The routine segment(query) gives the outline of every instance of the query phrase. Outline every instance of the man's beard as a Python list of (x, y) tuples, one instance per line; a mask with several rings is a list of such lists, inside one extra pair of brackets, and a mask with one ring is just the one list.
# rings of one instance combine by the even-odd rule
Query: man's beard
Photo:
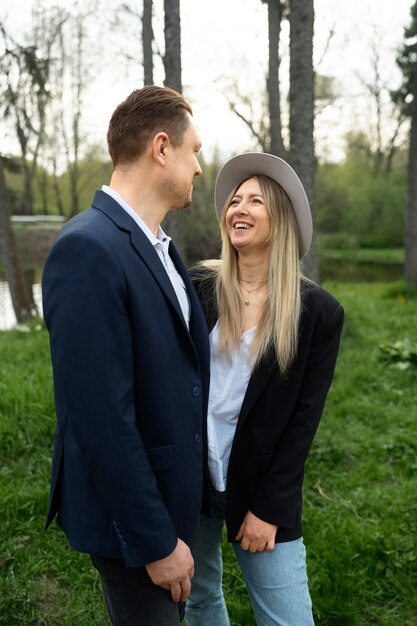
[(179, 212), (191, 205), (192, 201), (192, 190), (186, 195), (181, 196), (183, 197), (179, 197), (173, 201), (171, 209), (171, 212)]

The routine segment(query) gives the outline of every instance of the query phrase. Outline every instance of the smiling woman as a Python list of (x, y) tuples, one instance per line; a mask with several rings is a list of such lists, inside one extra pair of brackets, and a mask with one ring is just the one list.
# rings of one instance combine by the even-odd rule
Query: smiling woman
[(227, 626), (229, 621), (221, 588), (222, 564), (219, 544), (224, 522), (249, 593), (257, 624), (313, 624), (312, 609), (308, 586), (301, 520), (302, 486), (305, 462), (319, 422), (333, 374), (343, 322), (343, 308), (331, 295), (301, 275), (300, 260), (308, 250), (312, 236), (312, 222), (309, 204), (301, 182), (294, 170), (282, 159), (269, 154), (245, 153), (232, 158), (220, 169), (215, 188), (215, 201), (220, 223), (222, 254), (220, 261), (203, 263), (191, 273), (210, 329), (211, 375), (208, 411), (208, 449), (210, 517), (201, 516), (194, 543), (195, 574), (186, 610), (187, 626), (198, 626), (205, 623)]

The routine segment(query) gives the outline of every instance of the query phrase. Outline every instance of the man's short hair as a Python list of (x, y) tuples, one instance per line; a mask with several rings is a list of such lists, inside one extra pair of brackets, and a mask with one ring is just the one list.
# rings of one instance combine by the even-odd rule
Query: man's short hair
[(117, 106), (110, 120), (107, 136), (108, 148), (114, 167), (132, 162), (143, 154), (150, 140), (159, 132), (166, 132), (174, 146), (180, 145), (183, 140), (184, 133), (189, 123), (187, 113), (192, 114), (192, 109), (182, 95), (170, 88), (151, 85), (133, 91), (124, 101)]

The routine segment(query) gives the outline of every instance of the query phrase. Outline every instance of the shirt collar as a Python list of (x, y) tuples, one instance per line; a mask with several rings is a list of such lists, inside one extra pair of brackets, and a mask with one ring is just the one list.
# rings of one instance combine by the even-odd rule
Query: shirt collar
[(169, 246), (171, 239), (164, 231), (161, 226), (158, 226), (157, 237), (154, 234), (144, 221), (124, 199), (116, 190), (107, 185), (103, 185), (101, 190), (109, 195), (131, 216), (154, 246), (155, 246), (161, 243), (166, 250)]

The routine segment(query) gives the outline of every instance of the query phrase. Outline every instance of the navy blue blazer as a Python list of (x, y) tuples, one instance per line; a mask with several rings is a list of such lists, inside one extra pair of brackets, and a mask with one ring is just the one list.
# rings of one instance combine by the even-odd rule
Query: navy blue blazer
[[(333, 377), (344, 319), (344, 309), (331, 294), (313, 283), (302, 282), (302, 307), (298, 348), (296, 356), (288, 374), (283, 379), (279, 374), (275, 352), (272, 347), (252, 372), (238, 419), (228, 466), (226, 496), (226, 523), (229, 541), (234, 542), (244, 517), (249, 510), (260, 519), (278, 526), (276, 541), (283, 542), (298, 539), (302, 534), (302, 488), (305, 463), (324, 408), (326, 397)], [(206, 270), (193, 268), (191, 275), (204, 311), (209, 331), (214, 327), (218, 317), (213, 275)]]
[(68, 222), (62, 229), (50, 252), (43, 273), (43, 311), (50, 338), (57, 418), (47, 527), (57, 513), (57, 521), (74, 549), (100, 556), (124, 559), (127, 566), (140, 566), (167, 556), (175, 548), (178, 537), (189, 542), (198, 520), (202, 499), (206, 438), (206, 415), (209, 379), (209, 349), (207, 329), (195, 291), (175, 247), (171, 243), (170, 254), (187, 287), (191, 309), (190, 329), (186, 326), (172, 285), (153, 246), (133, 219), (105, 192), (97, 190), (91, 207)]

